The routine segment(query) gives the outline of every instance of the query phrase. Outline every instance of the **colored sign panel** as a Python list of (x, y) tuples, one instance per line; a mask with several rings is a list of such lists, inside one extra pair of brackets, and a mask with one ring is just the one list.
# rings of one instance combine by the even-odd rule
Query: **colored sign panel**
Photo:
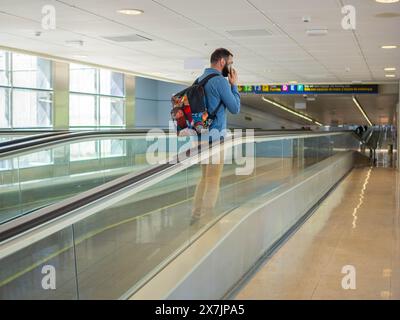
[(294, 85), (273, 85), (239, 86), (238, 88), (240, 93), (267, 94), (378, 94), (378, 85), (357, 84), (341, 85), (304, 85), (300, 84)]

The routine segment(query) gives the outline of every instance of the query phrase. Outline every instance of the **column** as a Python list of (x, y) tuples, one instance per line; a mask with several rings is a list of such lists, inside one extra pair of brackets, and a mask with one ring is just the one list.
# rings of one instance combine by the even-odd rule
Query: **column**
[(136, 107), (136, 93), (135, 76), (131, 75), (125, 75), (125, 87), (126, 93), (125, 114), (126, 128), (131, 129), (136, 127), (135, 121), (136, 121), (135, 117)]
[(53, 67), (52, 71), (54, 96), (53, 97), (53, 125), (54, 129), (69, 129), (69, 65), (70, 64), (56, 61), (53, 61)]

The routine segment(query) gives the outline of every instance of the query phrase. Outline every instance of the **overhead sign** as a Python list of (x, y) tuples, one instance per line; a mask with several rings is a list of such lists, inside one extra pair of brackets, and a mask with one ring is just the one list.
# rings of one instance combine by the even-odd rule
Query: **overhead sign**
[(374, 84), (371, 85), (367, 84), (352, 84), (344, 85), (336, 84), (320, 85), (285, 84), (281, 85), (262, 85), (238, 86), (239, 92), (241, 93), (264, 94), (323, 94), (378, 94), (378, 85)]

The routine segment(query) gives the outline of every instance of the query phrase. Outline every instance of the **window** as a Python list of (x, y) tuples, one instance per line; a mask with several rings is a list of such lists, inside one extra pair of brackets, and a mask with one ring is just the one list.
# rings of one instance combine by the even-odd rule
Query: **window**
[(89, 127), (123, 127), (125, 124), (124, 112), (125, 108), (125, 97), (124, 74), (102, 69), (98, 69), (88, 66), (70, 64), (70, 106), (69, 110), (70, 126)]
[(9, 69), (10, 71), (9, 64), (9, 53), (7, 52), (0, 51), (0, 85), (5, 86), (9, 86)]
[(124, 126), (124, 99), (118, 98), (100, 97), (100, 126)]
[(41, 89), (51, 89), (51, 61), (36, 57), (14, 53), (12, 56), (12, 72), (13, 86), (16, 87), (30, 88)]
[(10, 117), (9, 112), (9, 89), (0, 87), (0, 128), (5, 128), (9, 127), (9, 121)]
[(23, 128), (24, 127), (51, 127), (52, 96), (52, 92), (45, 92), (30, 90), (15, 89), (12, 93), (13, 106), (18, 106), (13, 108), (12, 109), (13, 127)]
[(124, 89), (124, 74), (120, 73), (113, 72), (109, 70), (100, 69), (100, 94), (105, 95), (123, 97), (125, 96)]
[(38, 57), (16, 53), (0, 51), (0, 128), (11, 128), (52, 127), (52, 114), (53, 102), (52, 79), (52, 64), (50, 60), (44, 59)]
[(83, 66), (84, 65), (70, 64), (70, 92), (78, 92), (95, 94), (97, 93), (96, 78), (96, 69), (91, 67)]
[(74, 126), (96, 126), (96, 96), (75, 94), (70, 94), (70, 124)]

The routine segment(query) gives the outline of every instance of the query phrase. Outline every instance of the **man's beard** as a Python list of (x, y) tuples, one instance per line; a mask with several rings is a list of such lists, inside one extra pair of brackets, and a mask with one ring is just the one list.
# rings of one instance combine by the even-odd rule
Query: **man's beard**
[(229, 73), (230, 73), (230, 68), (229, 70), (228, 65), (225, 65), (222, 71), (223, 78), (224, 77), (228, 77)]

